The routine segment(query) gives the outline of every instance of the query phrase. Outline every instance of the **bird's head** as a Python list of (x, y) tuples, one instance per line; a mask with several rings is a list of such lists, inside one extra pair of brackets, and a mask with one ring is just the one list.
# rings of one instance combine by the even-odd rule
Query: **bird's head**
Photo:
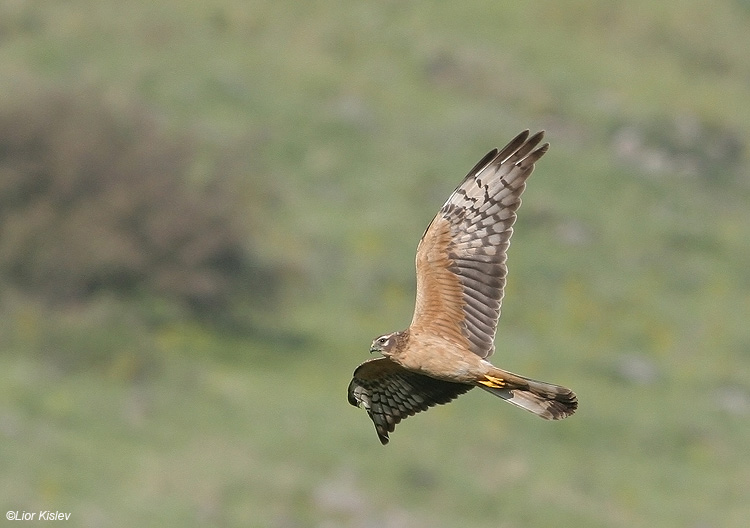
[(394, 333), (383, 335), (373, 340), (370, 349), (370, 353), (378, 352), (387, 357), (390, 357), (395, 351), (397, 343), (397, 336), (398, 332), (394, 332)]

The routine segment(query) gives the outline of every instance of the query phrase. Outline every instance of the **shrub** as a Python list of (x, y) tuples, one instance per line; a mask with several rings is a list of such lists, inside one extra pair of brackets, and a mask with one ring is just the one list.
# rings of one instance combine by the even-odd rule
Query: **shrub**
[(188, 136), (172, 137), (141, 107), (118, 113), (91, 94), (54, 93), (28, 99), (12, 108), (0, 109), (0, 281), (54, 303), (78, 303), (104, 291), (125, 295), (150, 295), (171, 299), (200, 314), (222, 312), (238, 292), (268, 297), (276, 280), (268, 268), (259, 265), (252, 256), (241, 210), (236, 206), (232, 190), (214, 180), (210, 185), (189, 185), (185, 178), (193, 163), (194, 141)]

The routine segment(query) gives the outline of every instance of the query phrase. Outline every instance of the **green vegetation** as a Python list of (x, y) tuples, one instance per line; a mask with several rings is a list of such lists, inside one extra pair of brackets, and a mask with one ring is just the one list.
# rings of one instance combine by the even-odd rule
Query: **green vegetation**
[[(72, 526), (445, 527), (744, 527), (750, 515), (747, 487), (750, 480), (750, 161), (750, 4), (745, 1), (693, 2), (334, 2), (73, 0), (3, 2), (0, 6), (0, 438), (0, 503), (5, 511), (70, 511)], [(552, 145), (529, 182), (510, 254), (510, 275), (495, 360), (506, 369), (569, 386), (579, 394), (580, 412), (562, 423), (545, 423), (477, 391), (403, 422), (383, 449), (365, 413), (347, 405), (344, 389), (373, 337), (408, 325), (413, 305), (413, 257), (419, 235), (452, 189), (477, 159), (524, 128), (545, 129)], [(126, 247), (112, 240), (135, 233), (162, 245)]]

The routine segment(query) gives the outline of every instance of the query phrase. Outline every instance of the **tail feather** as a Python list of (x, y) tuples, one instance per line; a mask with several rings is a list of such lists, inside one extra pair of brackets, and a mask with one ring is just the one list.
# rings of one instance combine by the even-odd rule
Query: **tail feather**
[(495, 368), (485, 380), (480, 380), (478, 386), (518, 407), (525, 409), (545, 419), (552, 420), (562, 419), (571, 415), (576, 411), (578, 403), (575, 393), (567, 388), (527, 378)]

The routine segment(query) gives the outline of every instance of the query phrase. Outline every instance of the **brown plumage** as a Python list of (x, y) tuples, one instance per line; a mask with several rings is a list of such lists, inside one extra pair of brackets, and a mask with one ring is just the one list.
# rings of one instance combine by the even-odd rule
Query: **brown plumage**
[(478, 162), (452, 194), (426, 229), (418, 246), (416, 258), (417, 284), (416, 306), (411, 324), (406, 330), (382, 336), (373, 341), (370, 352), (380, 352), (384, 357), (366, 361), (355, 370), (348, 391), (349, 402), (357, 407), (363, 404), (374, 424), (381, 443), (386, 444), (397, 423), (403, 419), (437, 404), (444, 404), (476, 386), (547, 419), (561, 419), (573, 414), (577, 407), (576, 395), (569, 389), (516, 375), (493, 366), (487, 359), (495, 351), (494, 340), (506, 278), (506, 254), (526, 180), (534, 169), (534, 163), (548, 150), (548, 144), (537, 146), (542, 141), (543, 131), (531, 136), (525, 130), (499, 152), (495, 148)]

